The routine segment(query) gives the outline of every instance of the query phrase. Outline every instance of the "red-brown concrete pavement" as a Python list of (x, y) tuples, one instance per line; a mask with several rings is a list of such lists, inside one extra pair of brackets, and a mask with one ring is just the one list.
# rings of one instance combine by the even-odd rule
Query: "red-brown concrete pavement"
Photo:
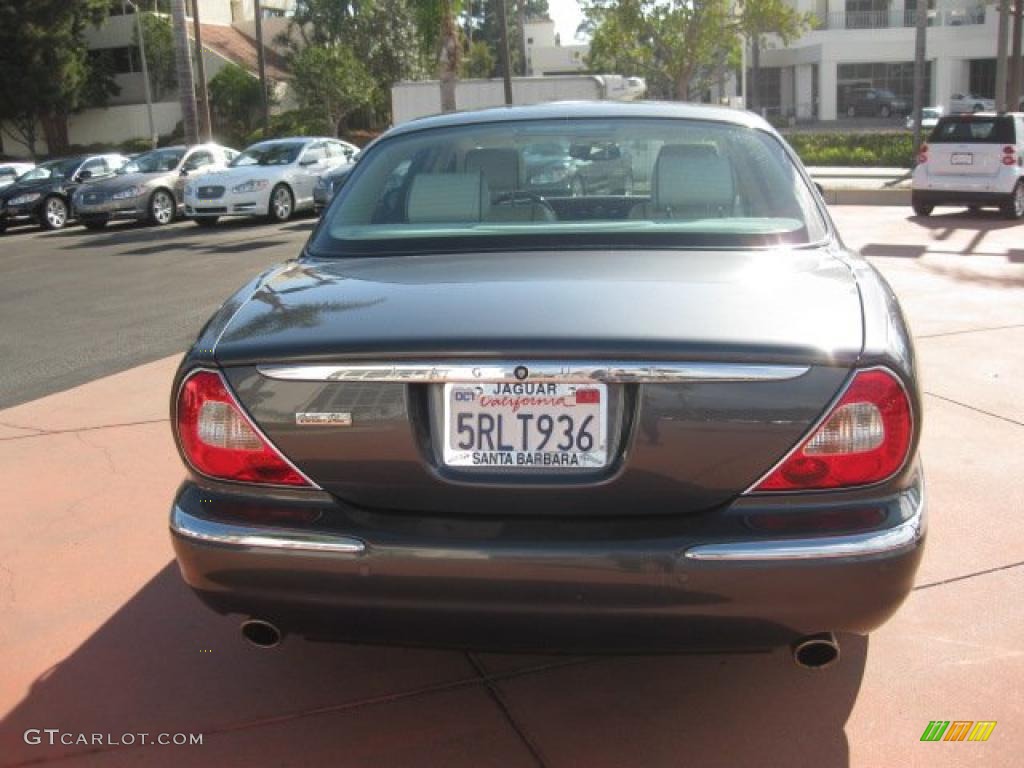
[[(239, 638), (235, 621), (209, 614), (182, 586), (173, 562), (165, 524), (168, 502), (182, 473), (165, 423), (168, 387), (175, 360), (166, 359), (0, 412), (0, 481), (5, 489), (0, 542), (0, 766), (58, 760), (67, 765), (587, 766), (772, 765), (845, 766), (1017, 766), (1024, 751), (1024, 462), (1024, 230), (991, 217), (940, 216), (917, 222), (899, 208), (837, 208), (834, 212), (849, 243), (865, 250), (889, 278), (910, 315), (924, 371), (926, 418), (924, 444), (931, 518), (928, 547), (916, 589), (898, 615), (868, 640), (845, 637), (840, 665), (815, 675), (795, 669), (786, 654), (585, 659), (502, 656), (316, 644), (292, 638), (273, 653), (250, 648)], [(70, 734), (203, 733), (202, 746), (102, 746), (26, 744), (24, 731), (51, 728)], [(998, 720), (987, 743), (920, 743), (929, 720)]]

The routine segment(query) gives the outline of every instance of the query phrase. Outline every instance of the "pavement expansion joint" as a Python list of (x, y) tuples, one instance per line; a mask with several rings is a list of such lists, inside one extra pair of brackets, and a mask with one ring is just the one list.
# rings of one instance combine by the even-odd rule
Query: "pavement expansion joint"
[(1015, 425), (1024, 427), (1024, 422), (970, 405), (948, 397), (932, 392), (925, 391), (924, 394), (978, 413), (984, 415), (1004, 421)]
[(981, 576), (1017, 568), (1024, 566), (1024, 561), (1016, 562), (994, 567), (933, 582), (917, 585), (913, 589), (913, 591), (918, 591), (971, 579)]
[(34, 430), (35, 434), (11, 436), (0, 438), (0, 442), (12, 441), (67, 434), (72, 434), (118, 428), (162, 423), (169, 422), (168, 418), (157, 419), (111, 424), (87, 426), (69, 429), (45, 430), (33, 427), (22, 426), (11, 424), (2, 424), (15, 429)]
[(1024, 328), (1024, 323), (988, 327), (965, 329), (941, 332), (929, 334), (915, 334), (915, 339), (919, 340), (935, 338), (940, 338), (949, 336), (969, 334)]
[(466, 658), (477, 672), (486, 688), (489, 696), (500, 711), (503, 717), (514, 732), (540, 768), (547, 768), (547, 764), (539, 747), (528, 735), (523, 727), (514, 716), (508, 703), (493, 678), (487, 674), (485, 669), (472, 652), (466, 652)]

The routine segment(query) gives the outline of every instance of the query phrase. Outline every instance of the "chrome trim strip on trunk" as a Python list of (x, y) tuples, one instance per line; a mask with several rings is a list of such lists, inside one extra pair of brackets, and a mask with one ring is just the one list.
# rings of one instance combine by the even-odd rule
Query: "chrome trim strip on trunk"
[(428, 363), (325, 364), (258, 365), (259, 373), (270, 379), (302, 381), (347, 381), (435, 383), (477, 381), (485, 383), (522, 381), (631, 383), (726, 382), (783, 381), (797, 378), (808, 372), (809, 366), (718, 363), (590, 361), (560, 363), (556, 362), (524, 360), (520, 362), (488, 361), (473, 362), (459, 361), (443, 361)]
[(363, 553), (366, 548), (365, 543), (357, 538), (346, 536), (327, 535), (322, 533), (255, 526), (227, 524), (191, 515), (175, 504), (171, 513), (170, 526), (171, 533), (187, 538), (212, 544), (268, 549), (354, 554)]
[(912, 516), (898, 525), (884, 530), (848, 535), (756, 541), (699, 545), (686, 550), (683, 556), (687, 559), (705, 561), (759, 561), (804, 560), (856, 557), (893, 553), (915, 545), (924, 535), (926, 528), (926, 516), (923, 478), (917, 496), (917, 505)]

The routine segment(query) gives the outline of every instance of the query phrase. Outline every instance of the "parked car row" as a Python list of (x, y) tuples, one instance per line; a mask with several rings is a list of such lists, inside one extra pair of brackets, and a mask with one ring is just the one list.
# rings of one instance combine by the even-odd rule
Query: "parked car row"
[[(201, 226), (213, 226), (222, 216), (263, 216), (277, 222), (287, 221), (294, 212), (314, 209), (317, 184), (325, 174), (351, 169), (360, 150), (356, 146), (329, 137), (299, 137), (260, 142), (241, 152), (216, 144), (159, 148), (130, 158), (120, 154), (81, 155), (52, 160), (36, 166), (11, 163), (0, 167), (0, 232), (18, 224), (35, 224), (50, 230), (61, 229), (74, 220), (90, 229), (101, 229), (114, 219), (130, 219), (162, 227), (185, 215)], [(15, 177), (5, 184), (5, 174)]]

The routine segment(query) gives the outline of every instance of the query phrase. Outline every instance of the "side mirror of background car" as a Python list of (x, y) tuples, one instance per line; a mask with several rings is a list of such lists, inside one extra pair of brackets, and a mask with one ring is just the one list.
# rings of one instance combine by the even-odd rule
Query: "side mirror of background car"
[(92, 172), (88, 170), (83, 170), (79, 172), (77, 177), (79, 181), (84, 181), (92, 178)]
[(309, 166), (314, 165), (318, 162), (318, 158), (314, 157), (304, 157), (300, 162), (300, 166)]

